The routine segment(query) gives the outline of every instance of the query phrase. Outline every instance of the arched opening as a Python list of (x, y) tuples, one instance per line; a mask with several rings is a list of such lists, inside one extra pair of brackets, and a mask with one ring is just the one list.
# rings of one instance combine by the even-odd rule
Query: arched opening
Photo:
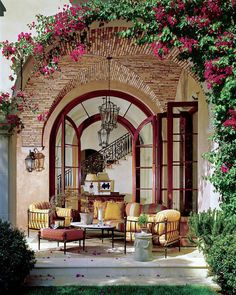
[[(111, 91), (110, 94), (117, 95), (110, 98), (121, 108), (118, 118), (118, 127), (111, 132), (110, 144), (106, 149), (101, 149), (98, 144), (97, 132), (99, 128), (101, 118), (98, 112), (98, 107), (101, 103), (101, 95), (106, 95), (106, 91), (89, 93), (73, 100), (70, 104), (65, 106), (56, 119), (51, 131), (50, 140), (50, 196), (63, 192), (68, 188), (80, 192), (87, 173), (94, 173), (103, 172), (113, 164), (117, 164), (121, 160), (132, 153), (132, 140), (137, 127), (146, 117), (153, 113), (140, 100), (130, 95), (117, 91)], [(134, 184), (132, 172), (132, 159), (129, 168), (129, 179), (121, 179), (121, 172), (116, 172), (120, 175), (115, 175), (111, 173), (115, 183), (114, 190), (124, 193), (128, 192), (120, 190), (127, 189), (128, 184), (125, 186), (118, 183), (127, 181), (131, 189), (128, 190), (131, 199)], [(92, 150), (96, 152), (88, 156), (86, 160), (84, 150)]]

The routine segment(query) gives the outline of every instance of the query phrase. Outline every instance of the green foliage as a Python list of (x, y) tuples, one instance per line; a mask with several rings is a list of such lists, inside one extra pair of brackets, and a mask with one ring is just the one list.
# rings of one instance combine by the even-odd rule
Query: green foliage
[(138, 218), (138, 225), (141, 226), (146, 226), (146, 225), (148, 221), (148, 215), (144, 214), (141, 214)]
[(4, 222), (0, 220), (0, 282), (0, 294), (11, 294), (11, 292), (16, 290), (23, 282), (25, 278), (33, 267), (35, 263), (35, 259), (34, 252), (28, 248), (28, 246), (26, 243), (25, 237), (23, 232), (16, 228), (13, 228), (8, 222)]
[(189, 220), (190, 232), (190, 240), (194, 242), (198, 245), (199, 249), (203, 251), (205, 257), (210, 267), (211, 272), (214, 274), (216, 281), (222, 289), (222, 293), (231, 295), (236, 293), (236, 265), (235, 261), (236, 253), (236, 238), (235, 234), (236, 228), (236, 215), (232, 216), (228, 215), (225, 211), (209, 210), (206, 212), (202, 212), (198, 214), (195, 213), (191, 215)]
[(222, 289), (222, 294), (232, 295), (236, 293), (236, 264), (235, 260), (236, 254), (236, 238), (235, 233), (231, 234), (221, 235), (215, 241), (211, 248), (210, 248), (209, 252), (207, 256), (207, 261), (212, 271), (215, 275), (215, 279), (218, 284)]
[(207, 287), (190, 285), (182, 286), (164, 286), (160, 285), (156, 286), (152, 286), (74, 286), (52, 287), (40, 287), (28, 288), (24, 290), (24, 295), (44, 295), (51, 294), (49, 295), (58, 294), (66, 294), (70, 295), (74, 294), (79, 295), (124, 295), (128, 294), (133, 295), (142, 295), (146, 294), (153, 295), (197, 295), (201, 294), (202, 295), (212, 295), (216, 294), (214, 291)]
[[(219, 236), (224, 236), (228, 234), (233, 234), (236, 229), (236, 216), (229, 217), (224, 211), (217, 210), (213, 210), (209, 209), (208, 211), (199, 213), (191, 213), (189, 220), (189, 228), (190, 226), (189, 238), (192, 242), (196, 243), (200, 249), (206, 255), (207, 255), (214, 242), (219, 239)], [(197, 236), (197, 240), (195, 239)]]

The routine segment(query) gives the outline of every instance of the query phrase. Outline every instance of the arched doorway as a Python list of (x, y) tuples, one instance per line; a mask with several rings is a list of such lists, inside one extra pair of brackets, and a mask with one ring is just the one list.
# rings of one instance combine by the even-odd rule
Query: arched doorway
[[(52, 128), (50, 138), (50, 196), (64, 191), (69, 187), (80, 192), (82, 179), (81, 171), (82, 167), (81, 148), (84, 132), (92, 125), (100, 121), (100, 116), (98, 113), (98, 106), (101, 101), (100, 96), (106, 95), (107, 91), (96, 91), (77, 98), (64, 108), (56, 119)], [(152, 114), (145, 104), (136, 98), (128, 94), (117, 91), (110, 91), (108, 94), (117, 96), (111, 96), (121, 107), (121, 112), (118, 118), (118, 123), (123, 129), (121, 133), (119, 133), (119, 129), (114, 131), (113, 141), (118, 139), (116, 138), (125, 138), (124, 130), (130, 134), (130, 138), (133, 137), (137, 127), (141, 121)], [(98, 152), (97, 142), (94, 146), (94, 144), (97, 140), (96, 136), (90, 137), (91, 143), (90, 148), (94, 149)], [(129, 140), (125, 143), (127, 150), (132, 148), (131, 140)]]

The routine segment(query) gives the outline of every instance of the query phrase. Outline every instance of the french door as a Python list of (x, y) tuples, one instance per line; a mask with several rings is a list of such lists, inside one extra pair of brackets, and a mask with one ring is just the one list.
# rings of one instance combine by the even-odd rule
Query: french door
[(150, 203), (156, 203), (158, 198), (157, 195), (157, 117), (154, 115), (145, 119), (138, 127), (134, 135), (133, 140), (132, 150), (133, 154), (133, 201), (139, 202)]
[(145, 203), (163, 203), (169, 208), (178, 209), (184, 215), (188, 215), (192, 211), (197, 211), (197, 149), (197, 102), (171, 102), (167, 104), (167, 112), (151, 116), (145, 119), (138, 127), (133, 138), (133, 201)]
[(54, 164), (50, 172), (54, 174), (53, 181), (50, 186), (50, 196), (57, 195), (63, 193), (68, 189), (78, 192), (79, 188), (79, 153), (80, 151), (77, 128), (73, 120), (68, 116), (62, 116), (57, 128), (56, 132), (56, 136), (53, 137), (54, 141), (50, 143), (55, 145), (55, 149), (52, 149), (53, 153), (52, 155)]

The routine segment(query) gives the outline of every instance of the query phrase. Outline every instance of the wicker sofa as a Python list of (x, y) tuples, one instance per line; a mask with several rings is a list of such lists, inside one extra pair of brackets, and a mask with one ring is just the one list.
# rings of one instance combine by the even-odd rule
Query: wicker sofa
[(73, 210), (70, 208), (66, 208), (56, 207), (56, 212), (53, 213), (55, 214), (50, 214), (50, 203), (45, 201), (46, 202), (35, 202), (29, 205), (28, 212), (28, 237), (29, 235), (29, 230), (32, 229), (38, 229), (47, 228), (49, 227), (51, 222), (52, 222), (56, 219), (60, 219), (64, 221), (64, 226), (66, 227), (70, 226), (70, 222), (72, 221), (73, 217)]
[(94, 218), (93, 222), (97, 224), (97, 216), (98, 208), (103, 206), (103, 218), (105, 223), (115, 226), (116, 231), (122, 232), (124, 234), (125, 246), (125, 253), (126, 251), (126, 243), (129, 241), (134, 241), (135, 233), (140, 232), (140, 228), (138, 224), (138, 217), (144, 213), (148, 215), (148, 225), (149, 229), (153, 236), (153, 243), (157, 245), (163, 246), (165, 250), (165, 258), (167, 255), (167, 247), (172, 244), (177, 243), (180, 250), (180, 213), (176, 210), (168, 209), (164, 206), (159, 204), (142, 204), (133, 202), (129, 203), (109, 201), (108, 202), (94, 201)]

